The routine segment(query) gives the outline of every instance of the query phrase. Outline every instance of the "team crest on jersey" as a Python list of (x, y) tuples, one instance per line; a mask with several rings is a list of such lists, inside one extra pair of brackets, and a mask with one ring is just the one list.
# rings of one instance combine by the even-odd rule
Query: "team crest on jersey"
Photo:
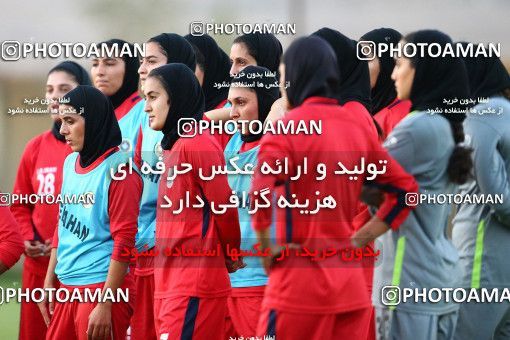
[(121, 151), (126, 152), (128, 152), (132, 150), (132, 146), (130, 141), (127, 139), (123, 139), (119, 147)]
[(154, 152), (157, 157), (162, 157), (163, 155), (163, 150), (161, 146), (161, 142), (160, 142), (156, 143), (156, 144), (154, 148)]
[(173, 186), (174, 178), (170, 179), (168, 178), (173, 177), (174, 169), (174, 167), (173, 166), (169, 168), (167, 175), (166, 182), (166, 186), (167, 188), (171, 188)]
[(394, 136), (392, 136), (388, 138), (383, 144), (384, 147), (386, 147), (396, 144), (398, 141), (398, 139)]

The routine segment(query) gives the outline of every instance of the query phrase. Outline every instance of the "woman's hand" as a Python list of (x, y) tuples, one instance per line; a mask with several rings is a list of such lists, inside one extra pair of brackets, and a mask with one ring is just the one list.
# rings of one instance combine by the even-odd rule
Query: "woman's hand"
[(229, 258), (226, 258), (225, 261), (228, 272), (231, 273), (236, 272), (236, 271), (245, 267), (246, 267), (246, 262), (245, 264), (241, 256), (239, 259), (235, 261)]
[(45, 256), (45, 248), (44, 244), (39, 241), (33, 241), (25, 240), (24, 243), (26, 256), (31, 257), (36, 257)]
[(87, 332), (87, 338), (90, 340), (98, 340), (111, 339), (112, 330), (111, 313), (111, 302), (107, 302), (103, 303), (98, 303), (89, 316), (89, 320)]

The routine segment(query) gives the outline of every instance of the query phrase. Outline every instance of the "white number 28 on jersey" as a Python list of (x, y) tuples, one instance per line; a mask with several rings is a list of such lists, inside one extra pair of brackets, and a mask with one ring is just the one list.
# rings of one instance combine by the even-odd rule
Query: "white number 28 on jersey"
[(37, 178), (39, 182), (39, 186), (37, 194), (40, 195), (53, 195), (55, 192), (55, 174), (53, 173), (48, 173), (46, 174), (39, 174), (38, 173)]

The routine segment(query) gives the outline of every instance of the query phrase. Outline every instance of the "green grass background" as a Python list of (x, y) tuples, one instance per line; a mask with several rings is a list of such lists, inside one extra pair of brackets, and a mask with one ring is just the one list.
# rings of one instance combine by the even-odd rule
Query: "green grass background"
[[(18, 339), (20, 309), (20, 304), (16, 302), (11, 302), (7, 303), (0, 304), (0, 340), (13, 340)], [(11, 287), (14, 288), (21, 288), (22, 261), (18, 261), (18, 263), (8, 271), (1, 275), (0, 276), (0, 287), (7, 288)]]

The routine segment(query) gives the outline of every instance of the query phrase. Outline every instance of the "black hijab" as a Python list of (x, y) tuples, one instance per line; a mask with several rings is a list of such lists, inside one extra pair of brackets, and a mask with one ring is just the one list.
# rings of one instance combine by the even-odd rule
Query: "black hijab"
[[(74, 77), (78, 85), (92, 85), (90, 78), (86, 70), (81, 66), (75, 62), (71, 61), (65, 61), (60, 63), (51, 69), (48, 73), (48, 75), (52, 73), (57, 71), (61, 71), (65, 72)], [(63, 142), (65, 141), (65, 137), (59, 133), (61, 125), (60, 119), (54, 123), (52, 127), (51, 132), (56, 139)]]
[(289, 103), (293, 108), (301, 105), (308, 97), (317, 96), (332, 98), (337, 98), (339, 75), (337, 60), (333, 50), (328, 43), (316, 36), (312, 36), (298, 39), (291, 44), (283, 56), (283, 61), (285, 65), (285, 80), (290, 83), (286, 91)]
[(124, 60), (125, 64), (125, 71), (123, 80), (122, 84), (120, 88), (116, 93), (109, 97), (115, 109), (118, 107), (128, 98), (135, 92), (138, 90), (139, 78), (138, 70), (139, 66), (139, 59), (135, 55), (134, 46), (123, 40), (119, 39), (111, 39), (100, 44), (104, 44), (109, 47), (115, 46), (116, 44), (119, 52), (123, 50), (124, 43), (125, 44), (130, 47), (129, 48), (131, 56), (128, 55), (128, 53), (123, 53), (122, 59)]
[(119, 145), (122, 140), (121, 133), (111, 101), (100, 91), (92, 86), (80, 85), (65, 95), (64, 100), (79, 112), (83, 109), (81, 116), (85, 119), (85, 129), (83, 149), (79, 152), (80, 156), (80, 165), (85, 168), (91, 164), (109, 149)]
[(48, 75), (56, 71), (62, 71), (66, 72), (74, 77), (76, 81), (79, 85), (91, 85), (91, 81), (89, 76), (86, 70), (81, 66), (75, 62), (71, 61), (65, 61), (60, 63), (51, 69), (48, 73)]
[[(487, 98), (495, 95), (510, 87), (510, 77), (508, 72), (499, 58), (495, 56), (487, 57), (472, 57), (468, 56), (463, 58), (465, 63), (469, 80), (471, 97), (475, 99), (480, 97)], [(468, 43), (462, 42), (463, 47)]]
[[(377, 54), (379, 61), (380, 71), (374, 87), (371, 91), (371, 101), (372, 109), (371, 113), (375, 114), (393, 102), (397, 96), (394, 82), (390, 77), (395, 66), (395, 62), (390, 52), (391, 51), (386, 51), (379, 57), (378, 52)], [(374, 42), (377, 50), (378, 44), (398, 44), (402, 36), (398, 31), (390, 28), (378, 28), (367, 33), (360, 38), (360, 41), (370, 41)]]
[(328, 28), (323, 28), (312, 34), (321, 38), (328, 42), (335, 52), (339, 68), (340, 77), (339, 94), (339, 100), (342, 105), (349, 101), (356, 101), (364, 105), (367, 110), (371, 113), (370, 86), (370, 79), (368, 65), (367, 61), (361, 60), (357, 57), (356, 46), (357, 42), (347, 37), (335, 30)]
[(264, 67), (277, 74), (278, 78), (278, 70), (283, 50), (281, 43), (273, 34), (249, 33), (236, 38), (233, 43), (243, 43), (247, 46), (248, 52), (256, 61), (258, 66)]
[(155, 77), (160, 81), (167, 92), (170, 99), (170, 108), (164, 125), (162, 131), (164, 135), (161, 144), (162, 148), (169, 151), (179, 138), (178, 131), (178, 123), (181, 118), (192, 118), (197, 122), (202, 119), (204, 108), (204, 96), (199, 83), (194, 73), (185, 65), (181, 63), (172, 63), (154, 69), (149, 73), (148, 77)]
[[(272, 72), (264, 67), (251, 65), (246, 67), (236, 76), (232, 78), (231, 87), (247, 87), (255, 90), (257, 96), (258, 110), (258, 115), (257, 119), (263, 124), (271, 109), (272, 104), (279, 98), (279, 90), (278, 81), (275, 76), (268, 74)], [(252, 142), (260, 139), (264, 135), (262, 133), (255, 135), (249, 134), (245, 135), (241, 135), (241, 139), (245, 142)]]
[(174, 63), (181, 63), (187, 65), (194, 73), (196, 65), (196, 58), (194, 50), (190, 43), (180, 35), (173, 33), (163, 33), (148, 40), (148, 42), (154, 42), (158, 43), (163, 50), (167, 58), (167, 64)]
[[(188, 34), (184, 38), (197, 48), (197, 61), (201, 66), (204, 71), (204, 76), (202, 88), (205, 96), (205, 110), (208, 111), (214, 109), (223, 101), (228, 97), (228, 87), (215, 88), (214, 83), (229, 83), (230, 79), (230, 63), (228, 55), (219, 47), (214, 39), (208, 35), (196, 36)], [(204, 60), (201, 64), (199, 60)], [(202, 58), (198, 58), (199, 54)]]
[[(447, 54), (443, 57), (430, 57), (427, 52), (422, 56), (418, 52), (411, 60), (415, 68), (415, 74), (411, 90), (410, 97), (412, 104), (411, 111), (416, 110), (423, 111), (429, 109), (453, 109), (455, 108), (466, 109), (460, 105), (454, 106), (444, 103), (444, 100), (462, 99), (469, 98), (469, 82), (465, 65), (461, 57), (452, 57)], [(406, 43), (423, 43), (427, 44), (436, 43), (440, 45), (443, 49), (448, 43), (453, 45), (451, 39), (448, 35), (436, 30), (422, 30), (407, 35), (404, 39)], [(462, 122), (466, 114), (456, 113), (449, 114), (444, 112), (441, 114), (451, 122)]]

